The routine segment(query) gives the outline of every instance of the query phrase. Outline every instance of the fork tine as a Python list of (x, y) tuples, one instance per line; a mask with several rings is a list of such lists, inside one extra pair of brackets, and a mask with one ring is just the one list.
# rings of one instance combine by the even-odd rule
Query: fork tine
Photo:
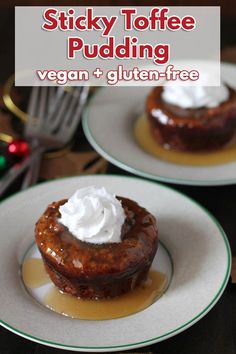
[(72, 93), (72, 98), (70, 104), (66, 113), (65, 116), (63, 123), (66, 127), (67, 126), (69, 125), (71, 120), (73, 119), (73, 115), (72, 114), (75, 109), (76, 105), (78, 105), (80, 102), (80, 100), (82, 89), (81, 87), (78, 87), (74, 89)]
[(56, 87), (52, 86), (53, 87), (49, 87), (49, 93), (48, 91), (49, 96), (48, 101), (48, 115), (52, 114), (50, 113), (53, 112), (54, 108), (54, 102), (56, 95)]
[(45, 117), (47, 121), (51, 121), (50, 120), (53, 115), (55, 110), (59, 103), (59, 101), (61, 98), (62, 94), (58, 95), (57, 88), (58, 87), (53, 86), (52, 87), (48, 87), (48, 96), (46, 117)]
[[(89, 90), (89, 87), (84, 87), (80, 88), (80, 91), (76, 89), (73, 103), (67, 113), (65, 118), (63, 122), (63, 126), (61, 128), (59, 132), (58, 130), (57, 136), (58, 138), (59, 136), (62, 141), (64, 135), (64, 144), (66, 144), (71, 138), (79, 122), (83, 108), (87, 98)], [(78, 94), (79, 96), (79, 102), (78, 99)]]
[[(81, 88), (79, 97), (79, 101), (77, 102), (78, 106), (74, 105), (75, 111), (74, 115), (73, 116), (73, 111), (72, 109), (69, 113), (68, 111), (68, 116), (66, 120), (66, 125), (70, 127), (70, 129), (74, 129), (73, 128), (74, 116), (79, 117), (76, 119), (79, 119), (83, 109), (85, 102), (86, 102), (89, 90), (89, 87), (86, 86)], [(75, 125), (76, 123), (76, 122), (74, 123)]]
[(40, 120), (41, 124), (46, 115), (47, 103), (48, 87), (42, 87), (41, 90), (40, 98), (39, 102), (38, 111), (38, 117)]
[[(58, 87), (55, 89), (54, 98), (54, 107), (58, 107), (58, 104), (59, 106), (61, 100), (62, 100), (63, 95), (65, 91), (64, 87)], [(54, 110), (55, 112), (55, 109)]]
[[(24, 132), (24, 136), (30, 140), (31, 145), (31, 149), (35, 149), (39, 144), (39, 142), (37, 138), (42, 131), (44, 123), (46, 111), (48, 106), (47, 103), (47, 96), (48, 88), (46, 87), (42, 88), (38, 87), (33, 87), (30, 98), (28, 109), (28, 120), (25, 126)], [(40, 158), (33, 160), (29, 166), (28, 170), (24, 177), (21, 188), (22, 190), (26, 188), (31, 184), (36, 182), (38, 175), (38, 171), (39, 166)]]
[(31, 91), (29, 102), (28, 109), (27, 108), (28, 113), (31, 117), (36, 115), (37, 102), (39, 94), (39, 88), (38, 86), (34, 86), (32, 90)]
[(82, 89), (80, 97), (80, 101), (79, 104), (81, 112), (81, 114), (83, 109), (85, 105), (85, 104), (87, 101), (87, 100), (89, 93), (89, 86), (84, 86)]
[(89, 92), (89, 86), (83, 86), (81, 92), (79, 101), (78, 112), (79, 110), (81, 114), (82, 112), (82, 111), (87, 100)]
[(28, 113), (28, 119), (26, 125), (25, 123), (24, 134), (25, 136), (31, 135), (34, 131), (38, 131), (38, 127), (39, 121), (37, 114), (38, 100), (39, 100), (40, 92), (40, 87), (35, 86), (31, 91), (29, 103), (27, 111)]
[(66, 108), (70, 97), (67, 92), (64, 91), (64, 88), (59, 87), (56, 92), (53, 106), (47, 118), (47, 124), (49, 131), (53, 132), (58, 126), (60, 123), (61, 119), (61, 115), (59, 114), (60, 110)]

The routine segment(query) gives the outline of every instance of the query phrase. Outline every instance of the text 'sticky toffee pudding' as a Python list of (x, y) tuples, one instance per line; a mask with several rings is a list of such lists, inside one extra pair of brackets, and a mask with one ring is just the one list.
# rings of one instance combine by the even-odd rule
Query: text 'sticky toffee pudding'
[(157, 250), (158, 242), (156, 219), (153, 215), (134, 201), (127, 198), (115, 196), (107, 192), (105, 188), (87, 187), (78, 190), (69, 200), (64, 199), (50, 204), (38, 221), (35, 228), (35, 236), (46, 270), (54, 284), (62, 291), (84, 299), (100, 299), (111, 298), (126, 293), (144, 282)]

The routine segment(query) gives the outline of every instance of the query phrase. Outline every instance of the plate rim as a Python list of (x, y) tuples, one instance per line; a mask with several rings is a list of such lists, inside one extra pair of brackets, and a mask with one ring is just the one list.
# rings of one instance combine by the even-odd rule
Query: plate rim
[[(151, 173), (152, 172), (146, 172), (139, 168), (133, 167), (126, 163), (115, 157), (101, 146), (96, 140), (92, 133), (89, 127), (89, 115), (92, 104), (95, 99), (101, 90), (107, 90), (107, 87), (99, 87), (93, 94), (90, 98), (83, 112), (81, 121), (84, 133), (86, 137), (89, 142), (98, 153), (111, 163), (120, 168), (124, 170), (144, 178), (162, 182), (184, 185), (201, 186), (212, 186), (231, 185), (236, 182), (236, 177), (231, 179), (224, 179), (212, 181), (211, 179), (200, 180), (180, 179), (181, 178), (164, 177), (160, 175)], [(167, 161), (165, 162), (174, 165), (174, 164)], [(129, 87), (130, 90), (132, 87)]]
[(177, 328), (160, 336), (134, 343), (110, 346), (79, 346), (62, 344), (40, 338), (26, 333), (12, 326), (0, 318), (0, 325), (14, 333), (26, 339), (55, 348), (75, 351), (96, 352), (101, 352), (114, 351), (118, 349), (124, 350), (127, 349), (138, 348), (147, 345), (151, 345), (169, 338), (180, 333), (189, 328), (206, 315), (215, 305), (223, 293), (227, 285), (230, 275), (232, 258), (230, 245), (226, 234), (221, 225), (212, 213), (206, 208), (195, 200), (182, 192), (174, 189), (175, 188), (148, 180), (143, 180), (142, 178), (135, 176), (126, 176), (114, 174), (96, 174), (94, 175), (70, 176), (56, 179), (38, 184), (30, 187), (25, 191), (20, 191), (0, 201), (0, 206), (11, 199), (14, 199), (17, 195), (22, 194), (29, 190), (40, 188), (42, 186), (64, 180), (84, 178), (87, 176), (99, 177), (100, 176), (124, 179), (133, 179), (153, 184), (176, 193), (181, 197), (185, 198), (191, 202), (199, 208), (208, 216), (218, 229), (219, 233), (223, 240), (227, 256), (227, 265), (225, 275), (221, 285), (215, 295), (206, 307), (193, 318)]

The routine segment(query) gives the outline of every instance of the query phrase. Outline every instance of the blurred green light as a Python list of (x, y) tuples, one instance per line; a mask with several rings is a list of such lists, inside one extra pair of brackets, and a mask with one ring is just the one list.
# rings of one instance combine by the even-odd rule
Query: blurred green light
[(7, 163), (6, 157), (1, 155), (0, 156), (0, 170), (4, 169), (6, 167)]

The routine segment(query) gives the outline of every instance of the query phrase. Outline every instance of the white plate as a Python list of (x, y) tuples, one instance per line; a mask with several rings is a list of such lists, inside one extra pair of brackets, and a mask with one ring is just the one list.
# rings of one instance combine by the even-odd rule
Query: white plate
[[(164, 186), (136, 178), (132, 178), (106, 175), (108, 176), (89, 176), (69, 178), (42, 184), (11, 197), (0, 205), (1, 240), (0, 257), (0, 284), (1, 288), (0, 297), (0, 316), (2, 325), (17, 334), (34, 341), (54, 347), (79, 351), (97, 352), (114, 351), (145, 346), (163, 340), (179, 333), (192, 325), (205, 315), (214, 305), (221, 295), (229, 279), (231, 259), (229, 246), (225, 234), (215, 219), (200, 206), (186, 197)], [(50, 202), (69, 196), (78, 188), (90, 185), (106, 186), (110, 191), (133, 199), (149, 210), (157, 217), (159, 224), (159, 237), (169, 252), (173, 261), (173, 276), (169, 287), (164, 295), (152, 305), (139, 313), (119, 319), (103, 321), (91, 321), (73, 320), (55, 313), (37, 303), (25, 290), (22, 284), (19, 272), (23, 257), (32, 242), (35, 222)]]
[[(149, 87), (110, 87), (108, 88), (101, 88), (93, 97), (84, 113), (83, 120), (83, 126), (86, 137), (94, 148), (109, 161), (121, 168), (140, 176), (166, 182), (193, 185), (221, 185), (232, 184), (236, 182), (236, 158), (233, 162), (215, 166), (206, 167), (177, 165), (154, 157), (147, 153), (138, 146), (133, 135), (133, 124), (138, 115), (144, 111), (145, 100), (150, 89)], [(236, 66), (232, 64), (227, 64), (223, 63), (221, 67), (221, 74), (224, 82), (228, 83), (232, 87), (236, 88)]]

